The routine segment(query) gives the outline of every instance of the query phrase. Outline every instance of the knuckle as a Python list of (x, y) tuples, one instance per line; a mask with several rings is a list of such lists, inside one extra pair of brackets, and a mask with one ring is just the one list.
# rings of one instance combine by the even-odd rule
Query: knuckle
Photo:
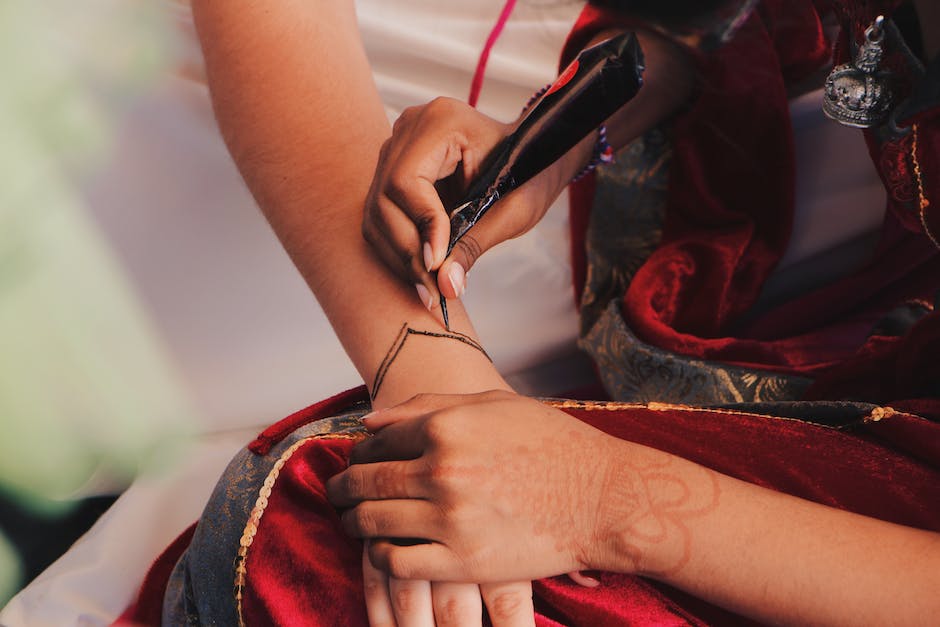
[(387, 589), (386, 583), (382, 580), (378, 578), (364, 577), (363, 584), (364, 595), (368, 598), (378, 597), (385, 594)]
[(437, 463), (430, 466), (427, 472), (428, 482), (440, 489), (444, 487), (452, 479), (452, 474), (449, 468), (445, 465), (441, 463)]
[(418, 276), (421, 274), (418, 271), (419, 263), (415, 254), (411, 251), (406, 249), (396, 248), (395, 252), (398, 260), (405, 272), (406, 276)]
[(368, 536), (374, 533), (376, 526), (375, 520), (366, 504), (361, 504), (349, 512), (347, 525), (350, 531), (354, 532), (355, 534)]
[(426, 237), (436, 221), (434, 213), (423, 213), (414, 217), (414, 223), (419, 234)]
[(455, 248), (459, 249), (467, 263), (467, 269), (476, 262), (477, 259), (482, 255), (483, 249), (478, 240), (474, 237), (472, 233), (467, 233), (456, 243)]
[(464, 614), (463, 604), (458, 598), (451, 596), (441, 600), (439, 608), (436, 618), (438, 625), (457, 625)]
[(431, 100), (426, 107), (429, 112), (436, 113), (447, 114), (455, 108), (456, 101), (454, 99), (444, 96), (439, 96)]
[(378, 170), (381, 170), (383, 165), (392, 149), (394, 140), (393, 137), (389, 137), (384, 141), (380, 147), (378, 156), (379, 162)]
[[(410, 566), (402, 557), (402, 552), (398, 550), (391, 550), (387, 556), (387, 570), (390, 576), (395, 578), (408, 580), (413, 578)], [(415, 592), (413, 589), (409, 589), (410, 598), (413, 599)], [(401, 592), (400, 588), (397, 592)], [(407, 587), (401, 589), (408, 589)]]
[(397, 132), (409, 125), (414, 118), (418, 117), (427, 105), (412, 105), (403, 109), (393, 125), (393, 133)]
[(380, 466), (375, 473), (375, 488), (376, 496), (380, 498), (386, 498), (394, 496), (401, 497), (407, 497), (402, 492), (403, 483), (400, 474), (396, 468), (387, 466)]
[(513, 590), (511, 591), (501, 591), (494, 594), (488, 601), (487, 606), (491, 617), (494, 621), (499, 620), (506, 620), (515, 617), (523, 608), (526, 600), (522, 594), (518, 591)]
[(397, 169), (389, 173), (384, 186), (387, 196), (398, 198), (409, 188), (408, 177), (399, 170)]
[(350, 467), (346, 472), (343, 479), (343, 487), (347, 495), (354, 498), (358, 498), (362, 496), (365, 484), (364, 479), (359, 468), (354, 467)]
[(408, 612), (415, 608), (416, 602), (416, 597), (415, 590), (410, 586), (404, 585), (399, 587), (395, 591), (393, 601), (396, 607), (403, 612)]
[(434, 414), (427, 419), (424, 426), (425, 433), (429, 441), (439, 444), (449, 440), (452, 432), (452, 426), (450, 421), (440, 414)]
[(464, 619), (475, 617), (475, 607), (474, 603), (463, 595), (457, 594), (449, 594), (439, 600), (435, 599), (436, 605), (435, 618), (438, 626), (457, 625), (461, 625)]

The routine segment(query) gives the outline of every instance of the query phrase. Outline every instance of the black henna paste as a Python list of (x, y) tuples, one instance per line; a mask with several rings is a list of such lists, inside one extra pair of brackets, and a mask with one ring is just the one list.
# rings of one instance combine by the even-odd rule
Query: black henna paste
[(402, 327), (378, 369), (376, 373), (371, 392), (371, 400), (375, 399), (389, 369), (403, 348), (409, 337), (413, 335), (456, 340), (469, 346), (481, 352), (488, 360), (493, 361), (482, 346), (469, 336), (453, 331), (445, 333), (415, 330), (411, 328), (405, 323)]

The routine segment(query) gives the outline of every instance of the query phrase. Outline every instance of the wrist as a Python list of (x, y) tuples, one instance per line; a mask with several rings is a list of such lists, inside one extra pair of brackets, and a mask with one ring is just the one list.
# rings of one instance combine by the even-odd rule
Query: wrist
[(698, 520), (714, 511), (718, 504), (718, 474), (711, 470), (667, 453), (627, 441), (611, 438), (604, 459), (603, 489), (594, 526), (592, 550), (589, 556), (589, 568), (667, 579), (685, 567), (691, 559), (693, 544), (693, 532)]

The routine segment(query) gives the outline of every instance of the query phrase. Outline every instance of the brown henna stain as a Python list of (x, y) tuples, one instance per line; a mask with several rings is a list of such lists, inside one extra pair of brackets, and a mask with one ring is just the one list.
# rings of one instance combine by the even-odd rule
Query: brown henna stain
[[(500, 486), (494, 486), (494, 493), (509, 494), (507, 501), (517, 506), (509, 515), (531, 521), (531, 532), (534, 537), (549, 537), (558, 553), (593, 554), (587, 547), (615, 547), (616, 554), (627, 558), (631, 570), (657, 575), (673, 574), (691, 560), (692, 538), (689, 522), (714, 510), (718, 505), (720, 490), (716, 472), (657, 452), (626, 459), (620, 458), (618, 466), (606, 470), (595, 463), (601, 457), (599, 448), (605, 446), (603, 440), (573, 430), (560, 438), (545, 438), (536, 449), (542, 457), (553, 460), (547, 465), (526, 466), (518, 450), (494, 457), (494, 468), (499, 468)], [(648, 556), (655, 550), (667, 550), (667, 557), (654, 569), (649, 566)], [(689, 469), (704, 475), (703, 480), (688, 476)], [(701, 485), (705, 488), (695, 491), (692, 485)], [(606, 561), (615, 556), (599, 556)]]
[[(679, 571), (690, 561), (692, 552), (692, 535), (689, 524), (692, 519), (706, 515), (717, 508), (721, 496), (717, 473), (701, 466), (688, 464), (676, 458), (664, 457), (665, 463), (657, 462), (643, 463), (636, 460), (626, 460), (622, 468), (615, 472), (607, 489), (607, 506), (598, 523), (599, 538), (604, 545), (616, 545), (617, 549), (632, 560), (634, 570), (655, 576), (671, 575)], [(664, 550), (667, 554), (656, 561), (660, 563), (654, 567), (649, 557), (655, 550)], [(699, 478), (685, 479), (689, 471), (701, 474)], [(704, 486), (700, 491), (693, 490), (692, 485)]]
[[(494, 456), (493, 467), (498, 469), (500, 484), (493, 489), (502, 495), (506, 502), (514, 504), (514, 510), (506, 513), (507, 517), (530, 521), (532, 537), (548, 539), (557, 553), (570, 553), (579, 539), (585, 535), (584, 524), (591, 516), (584, 513), (589, 504), (597, 499), (600, 491), (596, 468), (591, 463), (596, 457), (599, 439), (588, 437), (577, 431), (572, 431), (560, 437), (545, 437), (534, 447), (521, 446), (514, 450)], [(532, 451), (551, 463), (530, 465), (527, 460), (531, 459)]]
[(461, 342), (481, 352), (488, 360), (493, 361), (480, 343), (469, 336), (455, 331), (450, 331), (446, 333), (416, 330), (410, 327), (405, 323), (401, 328), (391, 346), (377, 369), (373, 383), (370, 398), (374, 401), (385, 378), (388, 371), (404, 347), (409, 337), (414, 336), (420, 336), (441, 339), (449, 339)]

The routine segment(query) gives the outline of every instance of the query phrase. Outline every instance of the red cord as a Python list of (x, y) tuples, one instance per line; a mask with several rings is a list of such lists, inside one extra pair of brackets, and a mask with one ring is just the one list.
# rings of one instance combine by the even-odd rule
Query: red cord
[(471, 106), (476, 107), (482, 87), (487, 63), (491, 51), (509, 18), (516, 4), (516, 0), (507, 0), (497, 21), (494, 25), (481, 52), (472, 81), (468, 101)]

